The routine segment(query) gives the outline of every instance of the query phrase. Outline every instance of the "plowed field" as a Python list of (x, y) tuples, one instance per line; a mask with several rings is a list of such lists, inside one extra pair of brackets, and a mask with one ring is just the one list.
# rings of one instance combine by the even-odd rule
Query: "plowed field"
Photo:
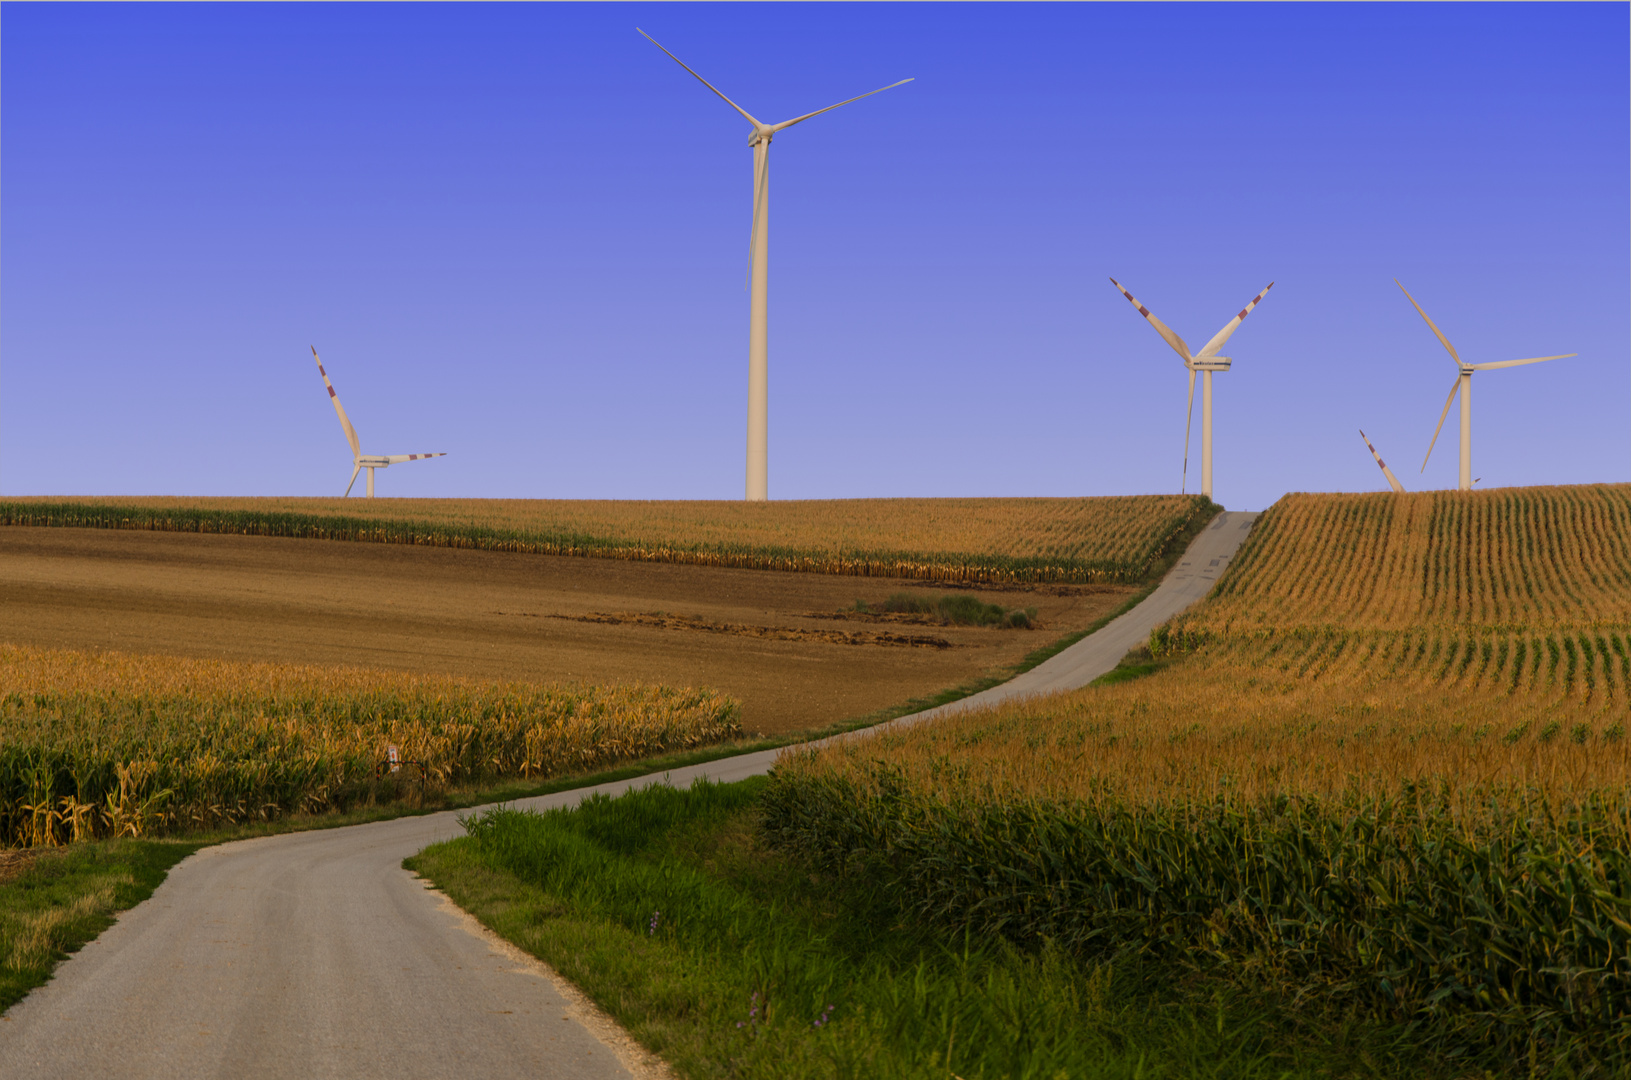
[(711, 687), (741, 700), (743, 730), (773, 734), (820, 727), (934, 692), (1012, 664), (1031, 651), (1099, 619), (1135, 590), (1122, 585), (1054, 585), (980, 592), (983, 600), (1038, 609), (1039, 630), (947, 626), (886, 616), (838, 615), (859, 599), (874, 604), (897, 590), (932, 591), (922, 582), (321, 540), (8, 526), (0, 534), (0, 640), (45, 647), (118, 649), (128, 652), (324, 664), (341, 663), (411, 671), (538, 681), (630, 681)]

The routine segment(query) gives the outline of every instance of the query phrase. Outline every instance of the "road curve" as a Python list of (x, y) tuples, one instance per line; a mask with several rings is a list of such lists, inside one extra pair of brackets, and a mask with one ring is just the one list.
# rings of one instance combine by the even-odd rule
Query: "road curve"
[[(463, 834), (454, 813), (276, 836), (207, 847), (177, 866), (153, 896), (60, 966), (54, 979), (0, 1016), (0, 1078), (55, 1080), (95, 1075), (172, 1080), (200, 1078), (560, 1078), (570, 1080), (663, 1075), (663, 1070), (543, 967), (504, 947), (399, 865), (425, 845)], [(1133, 610), (1023, 676), (967, 699), (890, 722), (908, 724), (996, 702), (1082, 686), (1110, 669), (1155, 626), (1207, 594), (1258, 515), (1227, 511), (1202, 532), (1153, 594)], [(655, 782), (684, 785), (699, 777), (728, 782), (767, 771), (780, 751), (771, 750), (522, 802), (533, 809), (574, 804), (590, 792), (614, 793)]]

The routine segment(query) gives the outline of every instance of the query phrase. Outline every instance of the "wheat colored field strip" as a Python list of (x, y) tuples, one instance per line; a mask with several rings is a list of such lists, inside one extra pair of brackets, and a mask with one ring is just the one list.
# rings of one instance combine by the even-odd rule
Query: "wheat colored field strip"
[[(723, 741), (740, 735), (737, 703), (712, 691), (647, 685), (586, 686), (491, 682), (334, 667), (244, 663), (0, 646), (0, 845), (42, 846), (91, 837), (180, 831), (393, 799), (437, 787), (511, 777), (541, 777)], [(410, 767), (380, 774), (391, 746)]]
[(1199, 495), (1079, 498), (907, 499), (784, 501), (645, 501), (203, 498), (12, 499), (0, 502), (0, 524), (140, 529), (340, 539), (735, 567), (957, 582), (1041, 582), (1134, 583), (1143, 581), (1188, 531), (1216, 509)]

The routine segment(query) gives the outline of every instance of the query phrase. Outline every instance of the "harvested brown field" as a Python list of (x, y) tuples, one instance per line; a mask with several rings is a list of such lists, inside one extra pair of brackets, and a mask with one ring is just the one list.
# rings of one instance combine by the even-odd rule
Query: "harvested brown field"
[[(0, 640), (35, 646), (301, 664), (345, 664), (410, 672), (535, 682), (638, 682), (711, 688), (740, 701), (743, 730), (773, 734), (824, 727), (1004, 669), (1039, 647), (1096, 621), (1136, 591), (1121, 585), (1052, 585), (980, 594), (1038, 610), (1038, 631), (956, 626), (917, 627), (835, 622), (829, 617), (861, 600), (876, 603), (902, 588), (938, 592), (915, 582), (599, 559), (559, 558), (416, 546), (124, 530), (11, 527), (0, 530)], [(945, 640), (947, 648), (884, 641), (885, 634)]]
[(88, 527), (350, 540), (682, 564), (970, 583), (1057, 582), (1141, 583), (1216, 508), (1200, 496), (1157, 495), (1127, 497), (815, 500), (754, 503), (735, 501), (486, 500), (283, 498), (16, 498), (0, 501), (0, 524)]

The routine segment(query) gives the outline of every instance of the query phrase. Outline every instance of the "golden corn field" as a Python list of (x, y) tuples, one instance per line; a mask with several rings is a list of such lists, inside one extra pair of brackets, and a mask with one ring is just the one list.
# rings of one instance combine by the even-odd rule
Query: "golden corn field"
[[(740, 735), (735, 702), (711, 691), (640, 685), (595, 687), (485, 682), (354, 669), (244, 663), (26, 648), (0, 644), (0, 844), (40, 846), (93, 837), (175, 831), (346, 807), (360, 801), (394, 798), (420, 780), (420, 766), (431, 787), (513, 777), (542, 777), (715, 742)], [(393, 744), (412, 766), (382, 777), (379, 770)]]
[(733, 501), (489, 500), (282, 498), (113, 498), (78, 501), (26, 497), (0, 501), (0, 524), (117, 528), (339, 539), (704, 565), (963, 582), (1142, 582), (1189, 527), (1209, 518), (1214, 509), (1203, 497), (1168, 495), (1082, 498), (896, 499), (749, 502)]
[(1530, 630), (1631, 624), (1631, 484), (1409, 494), (1287, 495), (1262, 517), (1211, 598), (1175, 623), (1175, 629), (1209, 633), (1255, 633), (1278, 628), (1336, 626), (1348, 629), (1408, 629), (1442, 625)]
[(1631, 486), (1382, 495), (1289, 495), (1263, 516), (1212, 597), (1152, 634), (1152, 652), (1180, 654), (1174, 664), (1143, 679), (1024, 702), (782, 756), (767, 803), (768, 835), (832, 868), (870, 865), (926, 919), (1023, 941), (1054, 940), (1094, 955), (1133, 956), (1285, 987), (1301, 1000), (1330, 1000), (1428, 1026), (1451, 1048), (1503, 1046), (1554, 1061), (1631, 1063), (1631, 625)]

